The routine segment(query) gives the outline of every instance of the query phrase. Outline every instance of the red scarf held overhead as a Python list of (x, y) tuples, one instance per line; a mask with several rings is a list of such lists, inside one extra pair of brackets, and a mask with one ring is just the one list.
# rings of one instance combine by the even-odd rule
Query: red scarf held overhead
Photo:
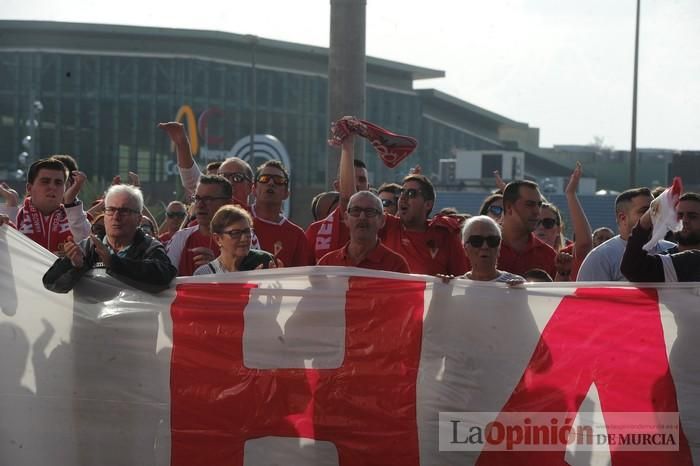
[(62, 205), (47, 216), (42, 214), (32, 203), (30, 197), (27, 197), (18, 212), (17, 217), (17, 226), (18, 230), (48, 250), (57, 255), (63, 256), (63, 245), (72, 235), (66, 212)]
[(376, 150), (377, 154), (385, 165), (390, 168), (394, 168), (414, 151), (418, 144), (417, 140), (409, 136), (405, 136), (394, 133), (365, 120), (360, 120), (354, 117), (344, 117), (331, 124), (331, 132), (328, 143), (333, 146), (340, 146), (342, 142), (349, 134), (353, 133), (369, 140)]

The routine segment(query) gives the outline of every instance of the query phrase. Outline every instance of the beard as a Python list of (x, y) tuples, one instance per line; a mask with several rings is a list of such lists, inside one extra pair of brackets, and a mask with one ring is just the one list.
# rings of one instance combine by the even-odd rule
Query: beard
[(682, 246), (687, 246), (700, 245), (700, 232), (691, 232), (684, 234), (681, 232), (677, 232), (675, 235), (675, 239), (678, 244)]

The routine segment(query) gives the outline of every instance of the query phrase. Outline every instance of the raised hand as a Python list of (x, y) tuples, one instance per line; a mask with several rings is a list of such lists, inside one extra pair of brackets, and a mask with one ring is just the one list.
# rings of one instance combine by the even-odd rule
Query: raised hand
[(6, 183), (4, 182), (0, 184), (0, 197), (4, 198), (6, 203), (8, 207), (14, 207), (18, 206), (19, 202), (19, 194)]
[(95, 250), (101, 261), (108, 269), (111, 265), (111, 254), (108, 249), (98, 237), (94, 234), (90, 234), (90, 239), (95, 248)]
[(204, 247), (196, 247), (189, 250), (194, 254), (193, 259), (195, 268), (208, 263), (214, 260), (215, 256), (212, 250), (208, 248)]
[(82, 187), (86, 181), (87, 177), (85, 173), (80, 171), (72, 171), (73, 182), (70, 186), (65, 192), (63, 198), (65, 204), (70, 204), (74, 203)]
[(166, 132), (174, 144), (177, 145), (188, 144), (188, 140), (185, 128), (183, 124), (179, 122), (167, 122), (163, 123), (160, 123), (156, 126)]
[(573, 172), (565, 189), (565, 195), (576, 195), (578, 188), (580, 179), (582, 175), (582, 167), (581, 163), (577, 161), (576, 166)]
[(129, 170), (128, 175), (128, 176), (132, 186), (136, 187), (140, 187), (140, 180), (139, 175), (134, 172), (130, 171)]
[(504, 180), (502, 178), (499, 171), (494, 169), (493, 173), (495, 180), (495, 184), (497, 188), (498, 189), (502, 191), (505, 190), (506, 184)]
[(66, 258), (70, 259), (72, 265), (76, 268), (82, 268), (84, 264), (84, 255), (82, 250), (78, 244), (74, 241), (72, 237), (69, 237), (67, 241), (64, 244), (64, 253)]

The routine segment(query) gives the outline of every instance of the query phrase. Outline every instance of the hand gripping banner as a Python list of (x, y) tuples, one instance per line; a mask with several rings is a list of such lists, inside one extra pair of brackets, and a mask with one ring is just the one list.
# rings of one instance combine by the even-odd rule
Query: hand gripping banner
[[(0, 236), (0, 464), (15, 465), (344, 465), (611, 465), (616, 466), (700, 464), (700, 364), (696, 349), (700, 336), (698, 283), (636, 288), (627, 284), (540, 284), (517, 288), (458, 280), (445, 284), (430, 277), (338, 268), (309, 267), (179, 279), (170, 290), (154, 296), (127, 288), (110, 277), (95, 273), (65, 296), (44, 291), (40, 278), (53, 260), (51, 255), (15, 231), (2, 226)], [(586, 431), (588, 413), (596, 425), (588, 445), (561, 434)]]

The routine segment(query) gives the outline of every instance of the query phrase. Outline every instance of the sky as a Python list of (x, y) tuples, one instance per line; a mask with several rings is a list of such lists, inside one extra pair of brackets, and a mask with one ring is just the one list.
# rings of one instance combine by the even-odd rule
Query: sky
[[(504, 116), (540, 129), (541, 147), (563, 144), (588, 144), (601, 137), (605, 145), (624, 150), (630, 148), (636, 0), (371, 0), (367, 0), (366, 55), (445, 71), (446, 78), (416, 81), (415, 88), (435, 88)], [(177, 0), (122, 0), (115, 2), (76, 0), (0, 0), (0, 19), (23, 19), (122, 24), (224, 31), (325, 47), (329, 45), (330, 0), (218, 0), (181, 1)], [(700, 0), (641, 0), (637, 147), (700, 150)]]

